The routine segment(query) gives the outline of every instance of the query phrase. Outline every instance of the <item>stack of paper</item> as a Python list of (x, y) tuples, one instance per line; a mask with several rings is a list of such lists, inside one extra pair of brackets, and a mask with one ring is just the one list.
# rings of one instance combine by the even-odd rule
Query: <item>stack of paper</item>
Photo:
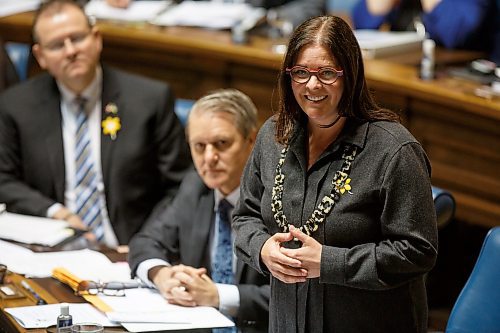
[[(223, 327), (233, 327), (234, 323), (217, 310), (211, 307), (185, 307), (169, 304), (156, 289), (142, 288), (126, 289), (124, 297), (97, 295), (85, 295), (84, 298), (96, 308), (105, 313), (110, 321), (122, 324), (127, 330), (135, 332)], [(53, 270), (55, 276), (75, 290), (79, 282), (83, 280), (102, 281), (130, 281), (130, 269), (127, 263), (112, 263), (104, 254), (87, 249), (76, 251), (67, 251), (44, 253), (35, 253), (28, 249), (0, 240), (0, 263), (6, 264), (11, 271), (29, 276), (42, 277), (50, 276)], [(33, 307), (9, 309), (10, 313), (26, 328), (49, 326), (58, 315), (46, 314), (54, 309), (49, 307)], [(75, 318), (78, 309), (71, 305), (70, 309), (75, 321), (94, 321), (101, 322), (101, 319), (95, 319), (95, 314), (90, 313), (81, 317)], [(41, 322), (36, 322), (39, 317)]]
[(32, 11), (38, 8), (42, 0), (0, 0), (0, 17), (7, 16), (23, 12)]
[(74, 230), (69, 228), (69, 224), (65, 221), (57, 220), (46, 218), (4, 212), (0, 214), (0, 238), (28, 244), (37, 244), (50, 247), (58, 244), (69, 237), (74, 236)]
[(148, 21), (153, 19), (170, 5), (172, 4), (172, 0), (153, 1), (155, 0), (137, 1), (132, 1), (130, 5), (126, 8), (117, 8), (109, 5), (103, 0), (91, 0), (85, 7), (85, 11), (87, 15), (96, 17), (98, 19), (104, 19), (126, 21)]
[(50, 277), (55, 267), (64, 267), (80, 278), (85, 280), (104, 281), (130, 281), (130, 270), (127, 263), (113, 263), (103, 254), (99, 252), (87, 249), (72, 251), (48, 252), (36, 253), (21, 246), (0, 240), (0, 263), (7, 265), (10, 271), (32, 277)]
[(368, 59), (379, 58), (407, 52), (417, 51), (421, 49), (424, 36), (415, 32), (402, 32), (384, 31), (364, 29), (354, 30), (354, 33), (360, 46), (364, 58)]
[[(6, 308), (5, 312), (9, 313), (22, 327), (27, 329), (40, 328), (45, 328), (51, 325), (56, 325), (57, 317), (60, 313), (60, 304), (50, 304), (48, 305), (30, 306), (10, 308)], [(69, 305), (69, 311), (73, 318), (73, 322), (77, 323), (88, 322), (98, 323), (104, 326), (120, 326), (119, 324), (111, 321), (105, 316), (91, 305), (87, 303), (77, 303)]]
[(150, 22), (154, 24), (168, 26), (189, 26), (216, 29), (229, 29), (246, 20), (256, 23), (260, 17), (265, 16), (265, 10), (262, 8), (252, 7), (251, 5), (243, 3), (231, 3), (204, 1), (185, 1), (166, 11)]
[(118, 297), (99, 295), (99, 299), (113, 311), (106, 312), (108, 319), (118, 322), (128, 330), (132, 332), (191, 329), (223, 327), (231, 327), (235, 324), (217, 310), (211, 307), (186, 307), (169, 304), (159, 293), (156, 289), (126, 289), (126, 297)]
[[(142, 288), (135, 289), (125, 289), (125, 296), (120, 297), (112, 296), (107, 296), (103, 294), (91, 295), (83, 295), (84, 298), (98, 309), (106, 314), (109, 320), (119, 323), (130, 331), (136, 332), (175, 329), (187, 329), (221, 327), (231, 327), (235, 324), (214, 308), (208, 307), (185, 307), (169, 304), (159, 293), (156, 289)], [(64, 268), (56, 268), (54, 271), (54, 277), (69, 285), (76, 291), (77, 284), (83, 279)]]

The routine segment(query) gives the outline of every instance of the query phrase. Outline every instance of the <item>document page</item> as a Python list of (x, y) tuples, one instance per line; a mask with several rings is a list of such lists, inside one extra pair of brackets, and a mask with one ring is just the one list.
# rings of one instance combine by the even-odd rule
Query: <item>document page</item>
[(169, 0), (157, 1), (152, 0), (140, 1), (132, 1), (130, 5), (126, 8), (117, 8), (109, 5), (103, 0), (91, 0), (85, 7), (85, 11), (87, 15), (94, 16), (99, 19), (117, 20), (124, 21), (133, 21), (138, 22), (151, 20), (170, 5), (173, 2)]
[(356, 30), (353, 30), (362, 51), (364, 57), (368, 59), (377, 58), (408, 52), (412, 52), (421, 49), (424, 37), (416, 32), (411, 32), (405, 31), (401, 32), (397, 31), (385, 31), (366, 29), (360, 29)]
[[(22, 327), (27, 329), (38, 328), (45, 328), (49, 326), (57, 324), (57, 318), (60, 313), (60, 304), (50, 304), (48, 305), (41, 305), (9, 308), (5, 308), (5, 312), (9, 313)], [(69, 313), (72, 315), (74, 323), (89, 322), (98, 323), (104, 326), (120, 326), (120, 324), (111, 321), (103, 314), (90, 304), (86, 303), (74, 303), (69, 305)]]
[(41, 2), (41, 0), (0, 0), (0, 17), (8, 16), (19, 13), (30, 11), (37, 9)]
[(127, 263), (113, 263), (103, 254), (99, 252), (87, 249), (72, 251), (44, 252), (36, 253), (21, 246), (0, 240), (0, 263), (7, 265), (8, 269), (16, 273), (25, 275), (28, 277), (50, 277), (54, 268), (59, 267), (63, 267), (70, 271), (75, 275), (84, 280), (105, 281), (130, 281), (130, 270)]
[(74, 230), (70, 228), (68, 222), (65, 221), (27, 215), (15, 214), (7, 212), (0, 213), (0, 238), (11, 240), (27, 244), (37, 244), (50, 247), (58, 244), (67, 238), (74, 235)]
[(129, 331), (138, 332), (164, 330), (222, 327), (233, 327), (234, 323), (217, 310), (211, 307), (186, 307), (169, 304), (155, 289), (149, 289), (140, 288), (138, 289), (127, 289), (125, 297), (117, 297), (100, 295), (98, 298), (114, 310), (107, 313), (108, 319), (119, 322)]
[(204, 1), (185, 1), (164, 12), (150, 23), (167, 26), (189, 26), (216, 29), (228, 29), (234, 26), (250, 16), (263, 16), (265, 12), (262, 8), (256, 8), (244, 3), (231, 3)]

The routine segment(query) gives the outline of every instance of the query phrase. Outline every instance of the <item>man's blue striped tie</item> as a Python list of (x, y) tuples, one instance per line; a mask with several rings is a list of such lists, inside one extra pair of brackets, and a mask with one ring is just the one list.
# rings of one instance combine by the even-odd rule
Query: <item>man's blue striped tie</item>
[(77, 126), (75, 142), (75, 167), (76, 175), (75, 179), (76, 199), (76, 212), (87, 226), (95, 235), (98, 240), (102, 239), (104, 235), (99, 197), (97, 173), (94, 164), (91, 152), (90, 139), (88, 127), (87, 115), (85, 111), (86, 100), (78, 96), (75, 101), (78, 107), (77, 120)]

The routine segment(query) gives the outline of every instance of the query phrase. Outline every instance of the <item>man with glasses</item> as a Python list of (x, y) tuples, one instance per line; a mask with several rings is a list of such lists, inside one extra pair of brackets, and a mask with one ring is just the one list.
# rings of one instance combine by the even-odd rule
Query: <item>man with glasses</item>
[(49, 217), (68, 221), (72, 227), (88, 230), (88, 239), (99, 241), (111, 247), (128, 244), (133, 234), (137, 232), (159, 201), (174, 195), (186, 171), (192, 166), (181, 125), (173, 112), (174, 96), (167, 85), (112, 69), (100, 64), (102, 38), (98, 28), (92, 25), (81, 8), (72, 0), (52, 0), (42, 4), (35, 16), (33, 27), (33, 53), (42, 69), (48, 71), (0, 95), (0, 202), (6, 203), (7, 210), (18, 213)]

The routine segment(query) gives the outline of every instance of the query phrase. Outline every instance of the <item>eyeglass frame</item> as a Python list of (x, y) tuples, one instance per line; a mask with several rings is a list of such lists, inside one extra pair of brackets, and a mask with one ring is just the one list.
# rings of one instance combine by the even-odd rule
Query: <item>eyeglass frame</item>
[(78, 47), (84, 43), (89, 37), (93, 32), (92, 28), (88, 31), (75, 33), (69, 36), (66, 36), (64, 39), (55, 41), (45, 44), (37, 43), (41, 48), (45, 49), (50, 52), (56, 53), (65, 50), (67, 47), (66, 40), (70, 39), (69, 40), (72, 47)]
[[(323, 84), (330, 85), (335, 83), (338, 79), (338, 78), (343, 76), (344, 72), (343, 70), (340, 70), (330, 66), (323, 67), (315, 69), (310, 69), (304, 66), (299, 66), (297, 65), (290, 68), (286, 67), (285, 71), (290, 77), (293, 81), (299, 84), (304, 84), (308, 83), (312, 75), (316, 76), (317, 80), (321, 82)], [(337, 74), (333, 82), (329, 83), (323, 81), (318, 74), (324, 70), (331, 70)], [(306, 71), (309, 75), (306, 81), (302, 82), (295, 80), (291, 72), (295, 69), (300, 69)]]
[(96, 282), (88, 280), (84, 280), (79, 282), (75, 291), (75, 294), (79, 296), (88, 295), (97, 295), (101, 293), (107, 296), (116, 296), (120, 297), (125, 296), (125, 290), (128, 289), (138, 288), (142, 287), (142, 283), (140, 281), (128, 282), (113, 281), (102, 283), (104, 282)]

